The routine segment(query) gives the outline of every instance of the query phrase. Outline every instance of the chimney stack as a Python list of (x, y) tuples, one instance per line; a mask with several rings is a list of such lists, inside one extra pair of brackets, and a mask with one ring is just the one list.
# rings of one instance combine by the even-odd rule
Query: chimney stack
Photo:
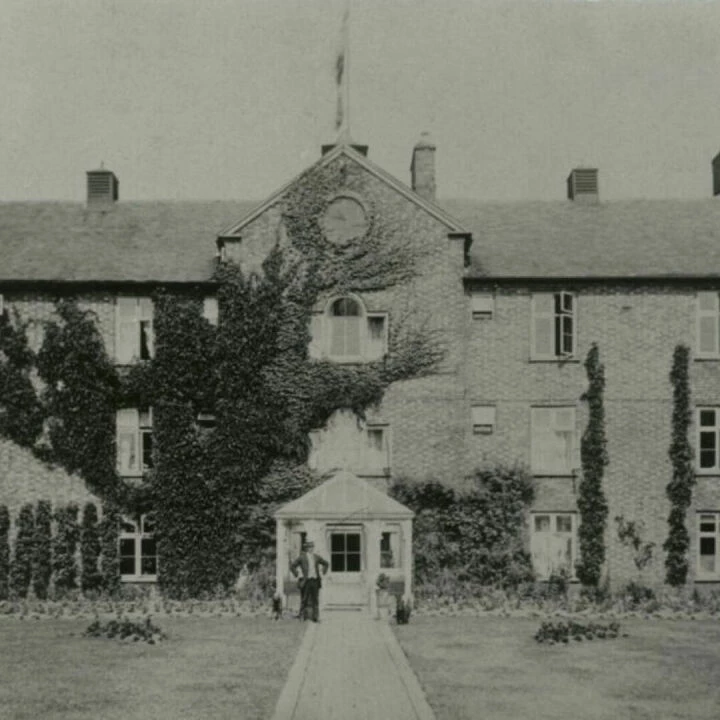
[(425, 199), (432, 201), (436, 201), (435, 154), (436, 146), (428, 132), (423, 132), (420, 139), (414, 146), (410, 169), (411, 173), (411, 184), (412, 190)]
[(111, 205), (119, 199), (119, 181), (116, 175), (112, 171), (105, 169), (102, 163), (100, 169), (87, 171), (87, 202), (88, 206), (97, 207), (102, 207)]
[(568, 199), (576, 202), (589, 203), (591, 204), (599, 202), (598, 170), (594, 168), (575, 168), (571, 172), (567, 179), (567, 185)]

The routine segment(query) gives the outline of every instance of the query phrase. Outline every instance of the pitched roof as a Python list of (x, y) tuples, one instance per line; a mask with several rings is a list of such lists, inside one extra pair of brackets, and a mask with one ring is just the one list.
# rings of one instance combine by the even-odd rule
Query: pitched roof
[[(700, 200), (642, 200), (602, 202), (596, 205), (581, 205), (568, 201), (544, 202), (487, 203), (470, 200), (449, 200), (441, 203), (445, 210), (473, 233), (472, 260), (467, 276), (479, 278), (538, 277), (720, 277), (720, 199)], [(106, 213), (77, 203), (37, 202), (0, 203), (0, 281), (201, 282), (211, 277), (217, 235), (253, 212), (258, 204), (236, 201), (119, 202)]]
[(471, 230), (473, 239), (469, 277), (645, 277), (720, 276), (720, 199), (701, 200), (637, 200), (601, 202), (595, 205), (574, 203), (569, 201), (547, 202), (485, 203), (459, 200), (443, 202), (444, 207)]
[(374, 518), (399, 519), (411, 518), (415, 515), (411, 510), (348, 471), (340, 471), (331, 478), (299, 498), (287, 504), (275, 513), (276, 518), (355, 520)]
[(121, 202), (115, 204), (106, 212), (76, 203), (40, 202), (0, 203), (0, 280), (52, 281), (199, 282), (209, 280), (212, 274), (217, 234), (227, 224), (246, 214), (254, 207), (254, 203), (227, 201)]

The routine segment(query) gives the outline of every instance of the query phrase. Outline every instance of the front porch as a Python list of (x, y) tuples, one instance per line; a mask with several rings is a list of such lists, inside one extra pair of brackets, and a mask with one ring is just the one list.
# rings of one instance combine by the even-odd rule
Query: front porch
[(276, 586), (286, 608), (299, 602), (299, 589), (289, 569), (291, 563), (299, 554), (304, 540), (314, 540), (316, 553), (328, 560), (329, 570), (324, 578), (320, 598), (321, 606), (327, 609), (367, 609), (374, 615), (377, 610), (377, 580), (381, 573), (389, 578), (389, 593), (412, 599), (412, 511), (350, 472), (340, 471), (319, 486), (276, 512)]

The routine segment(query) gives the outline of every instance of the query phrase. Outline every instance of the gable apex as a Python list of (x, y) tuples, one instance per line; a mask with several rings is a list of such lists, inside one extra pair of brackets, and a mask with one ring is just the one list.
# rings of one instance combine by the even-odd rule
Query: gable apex
[(315, 163), (304, 170), (279, 189), (239, 221), (221, 231), (218, 235), (218, 239), (232, 238), (238, 235), (242, 229), (279, 201), (287, 192), (304, 174), (313, 169), (322, 167), (332, 162), (340, 156), (344, 156), (361, 166), (363, 169), (425, 211), (447, 227), (449, 233), (464, 233), (468, 232), (460, 223), (435, 203), (423, 198), (406, 185), (370, 161), (351, 146), (346, 144), (339, 144), (323, 156)]

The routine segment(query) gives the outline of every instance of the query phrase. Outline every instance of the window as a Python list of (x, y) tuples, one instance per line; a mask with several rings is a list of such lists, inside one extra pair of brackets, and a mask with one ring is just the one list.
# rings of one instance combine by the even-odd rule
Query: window
[(536, 359), (560, 359), (572, 357), (575, 353), (576, 341), (575, 298), (573, 294), (566, 292), (556, 293), (537, 293), (532, 296), (532, 337), (531, 358)]
[(331, 546), (331, 554), (330, 568), (332, 572), (361, 572), (361, 537), (359, 532), (343, 532), (333, 531), (330, 536)]
[(720, 461), (718, 452), (720, 428), (720, 408), (698, 408), (697, 413), (697, 430), (698, 434), (697, 444), (698, 471), (703, 472), (720, 472)]
[(701, 580), (720, 580), (720, 559), (718, 555), (720, 536), (720, 512), (709, 512), (698, 514), (697, 573), (697, 578)]
[(354, 414), (350, 417), (343, 416), (331, 418), (326, 428), (310, 431), (309, 436), (311, 445), (308, 460), (308, 467), (321, 473), (340, 468), (346, 469), (360, 476), (389, 476), (391, 471), (391, 447), (390, 428), (386, 425), (369, 425), (359, 424)]
[(471, 296), (472, 313), (474, 318), (492, 318), (494, 311), (494, 297), (492, 293), (473, 293)]
[(575, 441), (575, 407), (533, 407), (531, 411), (531, 465), (533, 473), (537, 475), (570, 475), (579, 464), (579, 459), (576, 454)]
[(153, 581), (157, 579), (158, 567), (158, 558), (156, 541), (154, 537), (155, 526), (152, 516), (144, 515), (136, 519), (123, 518), (121, 521), (119, 539), (119, 551), (120, 573), (122, 581)]
[(531, 552), (533, 567), (540, 579), (548, 579), (552, 574), (556, 574), (564, 570), (573, 578), (577, 552), (576, 513), (531, 513)]
[(495, 406), (490, 406), (476, 405), (471, 408), (472, 415), (473, 431), (476, 434), (490, 434), (494, 431), (496, 411)]
[(396, 569), (401, 567), (400, 536), (399, 526), (391, 526), (388, 530), (382, 532), (380, 539), (380, 567), (384, 569)]
[(152, 300), (148, 297), (137, 297), (119, 296), (116, 302), (116, 361), (121, 364), (128, 364), (138, 360), (146, 360), (152, 358), (154, 351), (153, 320), (153, 307)]
[(152, 408), (146, 409), (122, 409), (117, 411), (116, 417), (117, 435), (116, 440), (118, 473), (122, 476), (140, 476), (146, 471), (151, 469), (153, 465), (152, 450), (153, 445), (152, 436)]
[(696, 316), (697, 340), (696, 353), (698, 357), (720, 358), (720, 317), (719, 296), (717, 292), (702, 292), (697, 294), (697, 311)]
[(204, 297), (203, 304), (203, 317), (213, 325), (217, 326), (219, 313), (217, 297)]
[(387, 352), (388, 342), (388, 330), (387, 313), (366, 313), (361, 301), (351, 297), (342, 297), (330, 302), (324, 313), (315, 313), (311, 319), (311, 341), (309, 347), (310, 357), (317, 359), (328, 358), (338, 362), (369, 362), (382, 359)]

